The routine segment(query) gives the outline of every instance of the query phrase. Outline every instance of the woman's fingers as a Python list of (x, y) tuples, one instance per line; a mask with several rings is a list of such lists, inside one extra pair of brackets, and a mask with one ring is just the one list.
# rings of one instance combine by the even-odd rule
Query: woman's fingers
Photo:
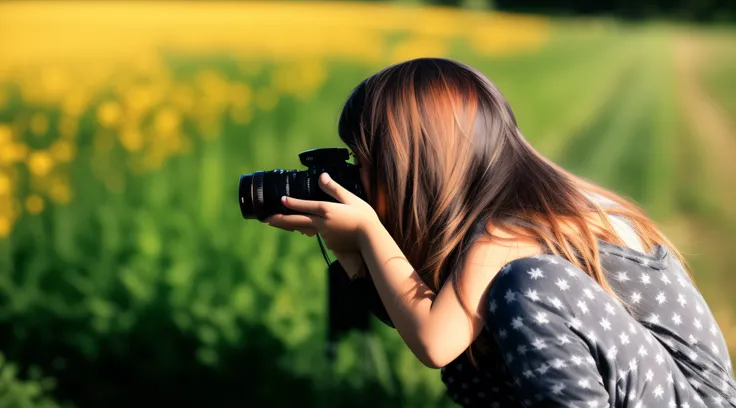
[(315, 215), (319, 216), (324, 217), (326, 213), (327, 207), (330, 203), (322, 201), (318, 201), (297, 199), (292, 197), (288, 197), (284, 196), (281, 200), (285, 207), (294, 210), (301, 212)]
[(317, 234), (317, 230), (313, 228), (301, 228), (299, 229), (295, 229), (298, 231), (303, 235), (310, 237), (311, 237)]
[(313, 216), (303, 215), (290, 215), (276, 214), (266, 219), (269, 225), (279, 228), (291, 231), (298, 229), (312, 229), (316, 231), (316, 227)]

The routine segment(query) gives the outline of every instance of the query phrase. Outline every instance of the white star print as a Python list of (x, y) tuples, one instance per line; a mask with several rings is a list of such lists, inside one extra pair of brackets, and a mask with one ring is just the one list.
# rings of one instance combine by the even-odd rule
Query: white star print
[(664, 361), (663, 355), (662, 355), (660, 351), (655, 357), (656, 362), (661, 365)]
[(511, 267), (511, 263), (508, 263), (504, 265), (501, 270), (502, 275), (505, 275), (510, 271)]
[(535, 338), (532, 344), (537, 350), (541, 350), (547, 347), (543, 339), (539, 338)]
[(500, 338), (503, 339), (505, 339), (507, 336), (508, 335), (506, 330), (504, 329), (500, 329), (498, 333)]
[(651, 314), (648, 319), (649, 322), (653, 324), (659, 324), (659, 315), (655, 314)]
[(538, 324), (545, 324), (549, 323), (548, 317), (547, 319), (548, 314), (544, 312), (538, 312), (535, 317), (536, 320)]
[(560, 299), (556, 297), (548, 297), (548, 301), (554, 306), (558, 309), (563, 309), (563, 305)]
[(513, 362), (514, 358), (512, 354), (510, 353), (506, 353), (505, 358), (506, 362), (509, 364)]
[(516, 330), (520, 330), (523, 325), (523, 318), (521, 317), (514, 317), (516, 318), (512, 319), (511, 327)]
[(597, 335), (591, 330), (587, 335), (588, 339), (593, 343), (596, 343), (597, 341)]
[(641, 297), (642, 298), (640, 293), (635, 291), (632, 294), (631, 300), (633, 304), (637, 304), (641, 301)]
[(629, 329), (630, 333), (635, 334), (636, 334), (636, 328), (633, 323), (629, 323)]
[(569, 289), (569, 285), (566, 280), (559, 278), (556, 283), (556, 284), (559, 288), (561, 291), (565, 291)]
[(624, 345), (629, 344), (629, 337), (626, 333), (622, 333), (619, 337), (622, 345)]
[(581, 379), (578, 381), (578, 385), (582, 388), (586, 389), (590, 388), (590, 384), (588, 379)]
[(680, 303), (681, 307), (684, 307), (687, 303), (685, 296), (683, 294), (679, 294), (678, 297), (678, 303)]
[(694, 345), (697, 344), (698, 341), (691, 333), (688, 337), (688, 338), (690, 345)]
[(595, 297), (593, 293), (589, 288), (582, 289), (585, 296), (586, 297), (591, 300), (594, 300), (595, 298)]
[(527, 291), (526, 296), (533, 301), (539, 301), (540, 298), (536, 290), (531, 290), (531, 289)]
[(597, 408), (599, 404), (598, 401), (588, 401), (588, 407), (591, 408)]
[(659, 292), (656, 298), (657, 301), (660, 305), (666, 302), (666, 297), (664, 293), (663, 292)]
[(618, 273), (618, 277), (617, 279), (622, 282), (624, 282), (629, 280), (631, 279), (627, 276), (627, 272), (626, 271), (622, 271)]
[(663, 394), (664, 392), (663, 388), (661, 385), (657, 385), (657, 386), (653, 392), (654, 396), (658, 399), (662, 399)]
[(565, 387), (565, 384), (563, 383), (558, 383), (552, 387), (552, 392), (554, 395), (558, 395), (562, 393), (562, 391)]
[(538, 371), (540, 375), (544, 375), (549, 369), (549, 365), (545, 364), (543, 364), (537, 368), (536, 371)]
[(670, 281), (666, 274), (663, 272), (662, 271), (660, 278), (662, 282), (668, 285), (669, 283), (670, 285)]
[(571, 341), (568, 336), (563, 334), (563, 335), (558, 336), (559, 345), (562, 345), (571, 343)]
[(679, 284), (684, 287), (687, 286), (687, 281), (681, 276), (680, 275), (677, 279)]
[(505, 299), (507, 303), (510, 303), (516, 300), (516, 293), (509, 289), (506, 293), (505, 295)]
[(693, 323), (697, 330), (701, 330), (702, 329), (702, 325), (699, 319), (695, 318), (694, 317)]
[(611, 330), (611, 325), (609, 321), (605, 318), (604, 318), (600, 321), (600, 325), (607, 331)]
[(720, 352), (717, 346), (714, 342), (711, 342), (711, 350), (717, 357), (720, 353)]
[(495, 300), (496, 299), (492, 300), (491, 299), (489, 310), (492, 314), (496, 314), (495, 313), (497, 309), (497, 304)]
[(522, 373), (525, 378), (529, 379), (533, 377), (535, 375), (533, 371), (528, 369)]
[(615, 309), (612, 304), (606, 302), (605, 309), (608, 314), (615, 315)]
[(606, 354), (606, 357), (609, 359), (614, 359), (616, 356), (618, 352), (618, 349), (615, 345), (611, 347)]
[(635, 372), (637, 368), (637, 359), (632, 359), (629, 363), (629, 371)]
[(666, 379), (666, 382), (669, 384), (673, 384), (674, 382), (674, 380), (672, 372), (668, 372)]
[(709, 330), (712, 335), (716, 335), (718, 329), (715, 323), (712, 323)]
[(641, 345), (638, 351), (638, 354), (643, 357), (648, 355), (648, 353), (646, 349), (643, 345)]
[(646, 381), (650, 381), (652, 380), (654, 375), (652, 370), (650, 368), (645, 375)]
[(566, 364), (564, 361), (564, 360), (557, 358), (552, 363), (552, 367), (556, 369), (566, 368)]
[(573, 355), (571, 359), (572, 363), (577, 366), (581, 365), (583, 361), (582, 358), (576, 355)]
[(588, 308), (586, 303), (582, 300), (579, 300), (577, 304), (578, 308), (582, 311), (583, 314), (588, 314)]
[(649, 275), (645, 273), (642, 273), (641, 276), (641, 282), (645, 285), (647, 285), (652, 282)]
[(699, 314), (703, 314), (704, 311), (700, 304), (697, 304), (696, 307), (696, 312)]
[(534, 268), (527, 272), (530, 275), (531, 279), (536, 280), (542, 278), (544, 278), (544, 275), (542, 270), (538, 268)]
[(582, 322), (578, 319), (576, 318), (572, 318), (570, 322), (571, 327), (577, 330), (579, 330), (582, 326)]
[(558, 262), (554, 259), (556, 258), (551, 258), (547, 259), (548, 263), (551, 264), (558, 264)]
[(525, 345), (519, 345), (517, 348), (517, 353), (522, 356), (524, 356), (527, 352), (527, 346)]
[(565, 269), (568, 275), (572, 277), (577, 277), (577, 274), (575, 270), (569, 267)]
[(712, 397), (713, 401), (714, 399), (714, 403), (718, 404), (720, 406), (722, 404), (723, 400), (723, 398), (720, 395)]
[(679, 314), (675, 313), (672, 317), (672, 320), (674, 324), (679, 326), (682, 322), (681, 318)]

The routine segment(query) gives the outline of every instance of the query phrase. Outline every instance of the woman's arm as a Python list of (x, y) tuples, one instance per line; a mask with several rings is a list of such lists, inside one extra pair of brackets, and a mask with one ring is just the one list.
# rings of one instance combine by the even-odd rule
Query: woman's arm
[(482, 331), (485, 317), (485, 293), (491, 281), (501, 267), (508, 262), (519, 257), (539, 253), (539, 247), (523, 246), (516, 242), (511, 245), (509, 241), (499, 242), (479, 240), (471, 248), (464, 266), (458, 277), (463, 302), (479, 315), (472, 319), (468, 317), (455, 295), (452, 282), (448, 280), (436, 295), (421, 279), (388, 232), (379, 222), (374, 222), (364, 228), (358, 240), (358, 244), (377, 290), (394, 326), (412, 351), (422, 363), (429, 367), (438, 368), (445, 366), (466, 350)]

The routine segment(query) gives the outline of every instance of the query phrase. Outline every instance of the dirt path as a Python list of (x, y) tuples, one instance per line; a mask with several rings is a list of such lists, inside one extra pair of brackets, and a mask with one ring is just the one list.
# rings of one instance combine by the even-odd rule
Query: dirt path
[(712, 274), (713, 282), (702, 282), (701, 288), (706, 296), (718, 306), (714, 311), (715, 316), (728, 341), (730, 350), (736, 351), (736, 318), (733, 305), (733, 293), (727, 289), (733, 286), (729, 283), (724, 285), (723, 279), (732, 282), (735, 277), (732, 267), (734, 262), (733, 246), (735, 237), (730, 235), (728, 225), (736, 224), (736, 125), (722, 108), (712, 98), (702, 84), (702, 71), (708, 62), (710, 56), (706, 41), (693, 35), (682, 34), (676, 40), (675, 55), (679, 102), (689, 128), (689, 134), (695, 138), (705, 158), (703, 173), (703, 189), (718, 192), (717, 197), (721, 214), (726, 218), (720, 228), (715, 229), (706, 227), (695, 219), (681, 219), (678, 235), (683, 234), (684, 241), (697, 242), (693, 249), (700, 254), (707, 253), (713, 267), (719, 269)]

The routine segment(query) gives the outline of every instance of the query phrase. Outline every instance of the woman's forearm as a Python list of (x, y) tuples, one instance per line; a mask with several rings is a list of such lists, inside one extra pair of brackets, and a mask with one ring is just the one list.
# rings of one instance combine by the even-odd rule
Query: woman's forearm
[(415, 355), (425, 364), (432, 365), (426, 333), (431, 309), (435, 294), (422, 280), (388, 232), (379, 221), (365, 227), (359, 241), (360, 250), (368, 268), (380, 297), (394, 326)]

